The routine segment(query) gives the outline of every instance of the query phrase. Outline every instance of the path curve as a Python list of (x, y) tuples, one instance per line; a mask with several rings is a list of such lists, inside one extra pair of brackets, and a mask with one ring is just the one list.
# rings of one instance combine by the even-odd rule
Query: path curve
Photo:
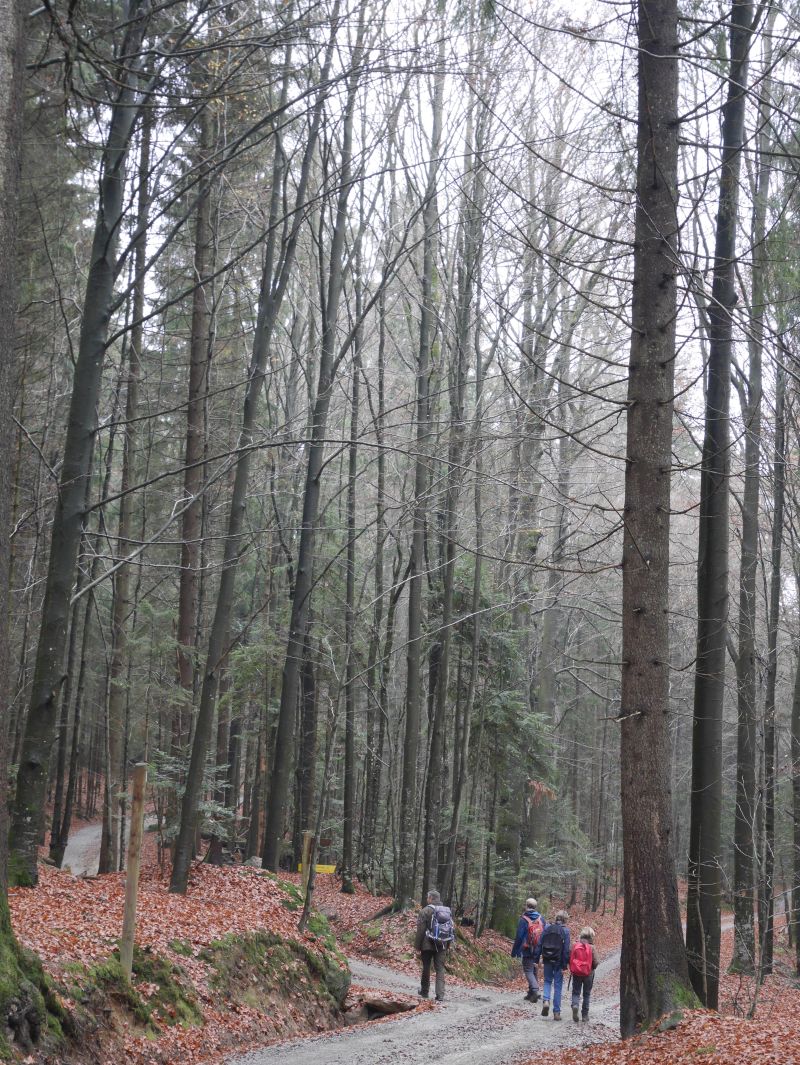
[[(593, 1002), (590, 1023), (573, 1023), (566, 989), (563, 1001), (563, 1021), (541, 1018), (541, 1006), (525, 1003), (521, 991), (496, 991), (487, 987), (470, 989), (450, 984), (445, 1003), (434, 1010), (402, 1015), (384, 1023), (373, 1023), (278, 1044), (228, 1059), (228, 1065), (399, 1065), (506, 1065), (535, 1056), (538, 1051), (616, 1040), (618, 1029), (618, 1006), (615, 997)], [(354, 983), (372, 989), (417, 993), (418, 979), (376, 964), (349, 959)], [(598, 981), (618, 966), (620, 956), (616, 953), (598, 966)]]

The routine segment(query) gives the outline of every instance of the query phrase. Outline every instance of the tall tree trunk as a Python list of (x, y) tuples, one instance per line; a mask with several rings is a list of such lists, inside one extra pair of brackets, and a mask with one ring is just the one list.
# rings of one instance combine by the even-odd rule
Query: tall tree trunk
[[(800, 637), (796, 637), (795, 676), (791, 718), (791, 781), (792, 793), (793, 845), (792, 904), (791, 917), (795, 950), (795, 972), (800, 977)], [(800, 595), (800, 568), (795, 557), (795, 578), (798, 595)], [(798, 549), (795, 545), (795, 556)]]
[[(354, 352), (352, 372), (350, 439), (348, 449), (347, 530), (345, 626), (346, 660), (345, 699), (345, 746), (342, 881), (342, 893), (354, 894), (353, 875), (355, 808), (355, 690), (357, 671), (354, 642), (355, 632), (356, 493), (358, 446), (359, 393), (361, 370), (360, 329), (354, 341)], [(356, 317), (361, 318), (360, 290), (357, 296)]]
[(625, 907), (620, 978), (620, 1028), (626, 1037), (684, 1001), (689, 988), (671, 843), (671, 806), (669, 768), (669, 517), (676, 304), (677, 237), (677, 147), (678, 121), (677, 6), (674, 0), (638, 0), (638, 72), (637, 181), (631, 347), (629, 375), (623, 547), (623, 593), (621, 705), (621, 794), (623, 819)]
[(318, 738), (318, 702), (312, 634), (312, 623), (309, 619), (303, 646), (303, 656), (300, 680), (300, 735), (298, 765), (299, 831), (295, 849), (302, 851), (302, 831), (311, 831), (315, 813), (316, 777)]
[[(416, 376), (416, 453), (414, 483), (413, 523), (408, 588), (408, 614), (406, 707), (400, 804), (398, 881), (395, 890), (397, 902), (403, 906), (415, 894), (415, 841), (417, 837), (417, 764), (422, 713), (422, 690), (423, 582), (425, 567), (425, 537), (428, 505), (429, 459), (427, 453), (430, 443), (429, 381), (431, 350), (435, 328), (434, 281), (439, 219), (437, 194), (444, 94), (444, 35), (441, 41), (434, 87), (430, 156), (422, 215), (423, 251), (418, 358)], [(424, 893), (435, 885), (423, 885)]]
[(760, 979), (772, 972), (774, 947), (774, 881), (775, 845), (776, 739), (775, 707), (776, 703), (777, 645), (781, 591), (781, 569), (785, 487), (785, 407), (786, 373), (780, 365), (777, 372), (775, 410), (775, 434), (773, 464), (773, 523), (771, 541), (771, 566), (767, 631), (767, 666), (764, 715), (764, 833), (759, 898)]
[[(766, 222), (771, 164), (768, 154), (770, 141), (770, 80), (767, 74), (760, 91), (758, 151), (752, 214), (753, 264), (749, 343), (749, 380), (739, 388), (745, 431), (745, 474), (742, 502), (739, 616), (739, 643), (736, 660), (738, 705), (737, 712), (737, 763), (734, 838), (734, 879), (733, 883), (734, 943), (731, 971), (749, 973), (754, 972), (756, 957), (754, 918), (754, 873), (756, 802), (756, 581), (759, 556), (759, 515), (761, 439), (762, 373), (767, 258), (766, 239)], [(775, 11), (771, 9), (764, 41), (764, 68), (771, 70), (770, 37)]]
[[(134, 252), (134, 280), (128, 374), (117, 539), (117, 561), (124, 558), (131, 549), (134, 497), (130, 491), (138, 439), (138, 403), (142, 353), (146, 268), (146, 235), (149, 207), (149, 179), (153, 110), (150, 106), (143, 111), (138, 179), (137, 236)], [(128, 625), (132, 608), (130, 589), (130, 565), (122, 563), (114, 574), (111, 634), (110, 689), (107, 709), (109, 732), (109, 763), (107, 770), (109, 805), (104, 808), (103, 838), (107, 846), (101, 848), (99, 872), (104, 873), (118, 870), (122, 863), (121, 834), (124, 769), (123, 760), (127, 690)]]
[(59, 691), (62, 685), (70, 601), (83, 522), (86, 481), (91, 475), (91, 458), (117, 264), (116, 248), (124, 209), (125, 161), (137, 112), (138, 56), (147, 20), (144, 0), (131, 0), (126, 33), (119, 53), (127, 59), (116, 75), (117, 92), (110, 114), (110, 125), (102, 156), (98, 211), (95, 225), (56, 508), (52, 525), (49, 565), (45, 588), (31, 697), (19, 767), (9, 843), (12, 876), (16, 883), (37, 883), (37, 847), (44, 828), (46, 792)]
[(708, 310), (709, 354), (707, 369), (706, 418), (701, 476), (697, 589), (698, 615), (692, 759), (691, 818), (688, 881), (686, 949), (692, 986), (705, 1006), (718, 1008), (721, 892), (722, 727), (728, 611), (729, 525), (730, 372), (732, 345), (732, 313), (735, 302), (735, 255), (739, 177), (746, 97), (745, 93), (753, 8), (751, 3), (733, 0), (730, 19), (730, 67), (722, 123), (722, 153), (711, 300)]
[[(64, 795), (69, 765), (68, 752), (71, 748), (69, 723), (72, 706), (73, 682), (76, 660), (82, 602), (76, 601), (73, 607), (70, 625), (66, 675), (66, 681), (63, 688), (59, 724), (57, 763), (49, 853), (50, 860), (54, 862), (60, 867), (65, 847), (61, 842), (62, 823), (64, 812)], [(79, 573), (76, 589), (80, 590), (86, 578), (86, 570), (78, 562)], [(84, 535), (84, 548), (79, 553), (79, 560), (85, 554), (86, 548)]]
[[(377, 451), (377, 479), (375, 512), (374, 608), (366, 671), (366, 680), (368, 703), (367, 732), (367, 755), (364, 820), (377, 817), (381, 778), (382, 743), (377, 738), (383, 735), (387, 709), (377, 692), (377, 665), (383, 616), (384, 579), (386, 458), (384, 448), (386, 307), (385, 289), (378, 299), (377, 408), (374, 425)], [(371, 874), (373, 870), (377, 824), (372, 831), (363, 833), (363, 865)]]
[[(454, 779), (451, 816), (442, 881), (443, 896), (449, 899), (453, 897), (456, 873), (456, 851), (460, 825), (463, 797), (468, 778), (471, 728), (471, 721), (476, 698), (482, 629), (480, 608), (483, 565), (483, 519), (482, 486), (483, 472), (481, 446), (481, 434), (483, 411), (483, 358), (480, 344), (475, 344), (475, 408), (473, 432), (475, 459), (473, 506), (475, 525), (475, 549), (470, 607), (471, 640), (470, 667), (463, 716), (463, 724), (459, 746), (455, 753), (457, 763)], [(472, 198), (477, 207), (481, 201), (477, 187)]]
[(17, 202), (23, 106), (22, 97), (24, 55), (23, 10), (16, 0), (0, 0), (0, 320), (3, 324), (0, 340), (0, 779), (3, 783), (0, 793), (0, 970), (3, 976), (0, 992), (0, 1019), (5, 1033), (14, 1032), (14, 1039), (27, 1052), (31, 1040), (37, 1040), (44, 1023), (44, 1003), (41, 992), (45, 985), (41, 969), (31, 954), (18, 948), (11, 926), (7, 896), (8, 874), (6, 786), (8, 747), (7, 741), (10, 680), (8, 636), (10, 533), (9, 520), (12, 406), (11, 402), (17, 296)]
[[(192, 501), (183, 512), (181, 530), (181, 558), (177, 626), (177, 675), (183, 698), (175, 712), (181, 719), (192, 703), (194, 686), (194, 658), (198, 609), (203, 504), (201, 492), (204, 478), (204, 408), (210, 360), (211, 298), (206, 281), (211, 265), (212, 254), (211, 197), (211, 180), (208, 170), (208, 161), (213, 145), (213, 119), (210, 105), (203, 108), (200, 115), (200, 141), (198, 151), (200, 174), (198, 185), (194, 242), (192, 311), (189, 359), (189, 372), (183, 488), (184, 499)], [(179, 722), (175, 733), (181, 737), (185, 731)]]

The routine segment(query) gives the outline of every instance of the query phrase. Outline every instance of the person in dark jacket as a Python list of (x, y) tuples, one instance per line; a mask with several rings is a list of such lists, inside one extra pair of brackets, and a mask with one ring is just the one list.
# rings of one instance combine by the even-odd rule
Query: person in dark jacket
[(557, 1021), (561, 1020), (561, 996), (564, 972), (568, 968), (570, 953), (570, 934), (567, 926), (568, 914), (564, 911), (559, 911), (554, 922), (547, 925), (540, 941), (539, 949), (543, 963), (544, 976), (542, 1017), (548, 1016), (550, 1008), (551, 988), (553, 999), (553, 1019)]
[(441, 905), (441, 897), (438, 891), (432, 890), (427, 893), (427, 905), (419, 912), (415, 940), (415, 948), (420, 954), (422, 969), (419, 995), (427, 999), (429, 995), (431, 970), (432, 963), (435, 970), (435, 1001), (444, 1001), (445, 985), (445, 963), (447, 952), (447, 947), (438, 946), (426, 934), (430, 928), (435, 906)]
[[(579, 1018), (579, 1007), (581, 1003), (581, 993), (583, 998), (581, 1013), (581, 1018), (584, 1022), (588, 1021), (590, 997), (595, 973), (599, 960), (594, 944), (595, 932), (591, 927), (587, 926), (580, 931), (579, 943), (574, 945), (570, 967), (572, 978), (572, 987), (571, 1004), (573, 1021), (578, 1022)], [(584, 944), (591, 950), (591, 972), (586, 976), (575, 973), (572, 961), (572, 957), (579, 944)]]
[(539, 997), (537, 974), (539, 946), (545, 923), (537, 908), (536, 898), (527, 898), (525, 905), (525, 909), (519, 920), (516, 936), (511, 952), (512, 957), (521, 958), (523, 972), (528, 984), (528, 990), (524, 1000), (536, 1003)]

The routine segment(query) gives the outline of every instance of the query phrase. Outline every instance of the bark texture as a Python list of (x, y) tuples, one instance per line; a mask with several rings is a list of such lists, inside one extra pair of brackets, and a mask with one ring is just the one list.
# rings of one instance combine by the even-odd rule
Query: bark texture
[(621, 1034), (627, 1037), (690, 998), (671, 841), (671, 805), (669, 725), (669, 556), (670, 492), (677, 265), (677, 121), (678, 83), (676, 2), (640, 2), (638, 6), (639, 72), (637, 151), (637, 183), (631, 349), (629, 372), (623, 555), (623, 636), (621, 706), (621, 766), (625, 904), (620, 982)]

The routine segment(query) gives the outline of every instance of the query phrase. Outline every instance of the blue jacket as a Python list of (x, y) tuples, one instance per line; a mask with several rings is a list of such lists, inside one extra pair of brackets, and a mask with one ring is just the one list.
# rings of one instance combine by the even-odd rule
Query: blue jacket
[(528, 958), (533, 957), (538, 961), (539, 948), (530, 949), (526, 945), (528, 930), (528, 922), (526, 918), (533, 920), (542, 920), (541, 916), (537, 910), (526, 910), (519, 921), (516, 936), (511, 953), (511, 957), (524, 957)]
[[(555, 929), (560, 933), (562, 940), (562, 952), (560, 965), (557, 967), (563, 970), (567, 969), (569, 964), (570, 950), (570, 933), (567, 925), (557, 922), (547, 924), (542, 937), (551, 930)], [(541, 939), (538, 948), (537, 961), (541, 954)]]

